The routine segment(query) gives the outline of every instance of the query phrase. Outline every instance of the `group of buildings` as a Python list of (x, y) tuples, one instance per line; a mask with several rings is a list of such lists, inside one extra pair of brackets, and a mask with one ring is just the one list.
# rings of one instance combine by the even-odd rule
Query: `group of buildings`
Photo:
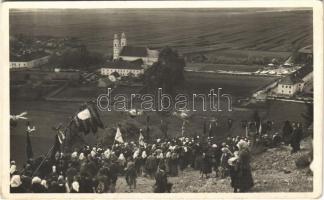
[[(113, 45), (113, 58), (111, 61), (107, 61), (101, 68), (100, 71), (101, 75), (108, 76), (116, 73), (121, 76), (125, 76), (132, 75), (136, 77), (142, 74), (144, 74), (144, 70), (158, 61), (159, 51), (155, 49), (151, 49), (147, 47), (143, 47), (133, 46), (128, 45), (127, 40), (125, 33), (122, 33), (119, 39), (118, 34), (114, 34)], [(31, 68), (40, 66), (49, 63), (50, 54), (42, 53), (40, 54), (28, 54), (20, 56), (12, 55), (10, 57), (10, 68), (14, 69), (19, 68)]]
[(32, 68), (40, 66), (48, 63), (50, 58), (50, 55), (45, 53), (39, 53), (35, 54), (30, 54), (21, 56), (17, 56), (13, 58), (11, 56), (10, 61), (10, 67), (11, 69), (28, 68)]

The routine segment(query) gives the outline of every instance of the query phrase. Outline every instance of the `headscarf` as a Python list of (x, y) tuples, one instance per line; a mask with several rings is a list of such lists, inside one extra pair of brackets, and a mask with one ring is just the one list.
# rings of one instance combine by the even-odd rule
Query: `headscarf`
[(10, 186), (13, 187), (18, 187), (22, 184), (21, 180), (20, 175), (16, 175), (12, 176), (12, 177), (10, 181)]
[(79, 192), (79, 183), (76, 181), (75, 180), (72, 184), (72, 188), (77, 192)]
[(247, 149), (249, 146), (247, 142), (243, 140), (241, 140), (237, 143), (237, 148), (238, 146), (239, 150), (243, 149)]
[(234, 153), (234, 157), (229, 158), (228, 160), (228, 164), (231, 166), (235, 166), (237, 159), (238, 161), (239, 156), (238, 155), (238, 151), (235, 151)]
[(78, 157), (78, 153), (77, 152), (73, 152), (71, 155), (71, 158), (75, 158), (74, 159)]
[(48, 188), (47, 181), (45, 179), (41, 181), (41, 185), (44, 186), (47, 190)]
[(110, 149), (107, 149), (104, 153), (104, 157), (107, 159), (111, 158), (110, 157), (111, 152)]
[(85, 158), (84, 153), (80, 153), (79, 158), (79, 160), (83, 161)]
[(96, 153), (93, 149), (90, 153), (90, 154), (93, 159), (96, 155)]
[(139, 149), (138, 149), (134, 152), (133, 157), (134, 159), (138, 157), (140, 153)]
[(147, 156), (146, 151), (143, 151), (141, 156), (144, 160)]
[(32, 184), (40, 183), (38, 184), (40, 184), (42, 180), (38, 177), (37, 176), (32, 179)]
[(11, 176), (15, 171), (16, 173), (16, 165), (14, 164), (10, 166), (10, 172)]

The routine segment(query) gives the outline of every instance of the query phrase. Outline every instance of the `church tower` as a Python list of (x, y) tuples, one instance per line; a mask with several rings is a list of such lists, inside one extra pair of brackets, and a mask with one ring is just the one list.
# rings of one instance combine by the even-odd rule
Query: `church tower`
[(121, 35), (121, 48), (124, 48), (122, 47), (127, 46), (127, 41), (125, 33), (123, 32)]
[(118, 59), (120, 50), (120, 45), (119, 41), (118, 36), (117, 34), (114, 34), (113, 47), (113, 60), (114, 60)]

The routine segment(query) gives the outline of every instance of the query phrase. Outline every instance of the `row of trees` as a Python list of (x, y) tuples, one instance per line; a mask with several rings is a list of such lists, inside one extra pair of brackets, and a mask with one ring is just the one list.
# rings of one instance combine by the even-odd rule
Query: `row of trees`
[(92, 66), (102, 64), (106, 61), (103, 55), (99, 53), (95, 52), (91, 52), (85, 47), (87, 46), (82, 45), (81, 47), (69, 49), (63, 52), (62, 55), (55, 55), (51, 56), (49, 63), (53, 66), (57, 66), (61, 68), (68, 68), (85, 69), (85, 70)]

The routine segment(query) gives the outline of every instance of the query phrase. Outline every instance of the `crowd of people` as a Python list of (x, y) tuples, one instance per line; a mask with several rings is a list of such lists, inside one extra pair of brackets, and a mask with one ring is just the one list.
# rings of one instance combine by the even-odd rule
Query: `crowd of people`
[[(133, 141), (120, 143), (116, 142), (112, 146), (108, 148), (101, 145), (89, 146), (84, 146), (80, 149), (76, 149), (71, 153), (55, 152), (54, 156), (48, 157), (31, 158), (25, 164), (22, 170), (17, 170), (16, 164), (13, 159), (10, 164), (10, 192), (15, 193), (106, 193), (116, 191), (116, 184), (119, 178), (125, 178), (127, 184), (130, 190), (136, 189), (136, 180), (138, 176), (143, 176), (155, 180), (155, 184), (152, 187), (152, 192), (162, 193), (167, 192), (171, 192), (173, 184), (169, 182), (168, 177), (182, 176), (180, 172), (187, 168), (191, 168), (200, 172), (201, 180), (213, 176), (223, 178), (230, 177), (231, 181), (231, 186), (234, 192), (248, 192), (253, 185), (253, 179), (250, 164), (250, 160), (251, 156), (250, 152), (252, 145), (255, 145), (259, 140), (266, 141), (267, 137), (263, 136), (256, 139), (238, 136), (232, 137), (227, 137), (223, 142), (218, 142), (212, 137), (196, 137), (183, 137), (164, 139), (158, 139), (148, 143), (140, 144)], [(290, 140), (294, 151), (299, 149), (300, 136), (296, 140), (292, 134), (301, 127), (297, 126), (290, 130), (283, 130), (284, 134), (271, 136), (271, 143), (275, 144), (287, 138), (285, 133), (290, 133)]]

